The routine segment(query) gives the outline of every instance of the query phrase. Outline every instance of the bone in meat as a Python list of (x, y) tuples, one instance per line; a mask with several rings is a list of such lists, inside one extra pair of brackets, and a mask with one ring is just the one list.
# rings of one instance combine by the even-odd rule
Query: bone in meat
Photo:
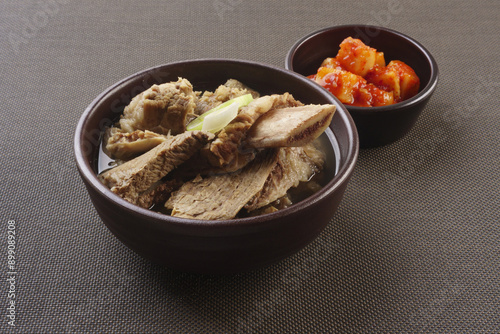
[(272, 109), (257, 119), (255, 123), (248, 132), (246, 140), (246, 145), (256, 148), (302, 146), (313, 141), (329, 126), (336, 109), (334, 105), (308, 105), (296, 107)]
[(225, 166), (229, 165), (236, 159), (239, 154), (242, 154), (239, 149), (242, 142), (245, 139), (247, 132), (257, 120), (262, 115), (274, 108), (301, 106), (300, 102), (295, 100), (291, 94), (286, 93), (282, 95), (274, 95), (264, 96), (254, 100), (248, 105), (242, 108), (237, 116), (222, 130), (218, 133), (217, 137), (210, 145), (207, 157), (213, 166)]
[(136, 130), (148, 130), (162, 134), (166, 134), (170, 133), (174, 135), (184, 132), (186, 128), (187, 119), (193, 118), (188, 115), (194, 115), (194, 110), (196, 106), (197, 95), (193, 90), (191, 83), (188, 80), (179, 78), (178, 82), (172, 82), (155, 85), (143, 92), (133, 98), (129, 105), (125, 107), (123, 115), (119, 122), (121, 129), (125, 132), (132, 132)]

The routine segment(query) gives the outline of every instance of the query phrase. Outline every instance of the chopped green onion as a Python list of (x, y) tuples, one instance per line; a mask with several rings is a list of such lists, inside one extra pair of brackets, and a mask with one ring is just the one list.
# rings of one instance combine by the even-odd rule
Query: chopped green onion
[(202, 125), (202, 130), (207, 131), (214, 133), (218, 132), (227, 125), (237, 116), (240, 104), (236, 101), (231, 104), (208, 115), (205, 118)]
[(249, 104), (253, 99), (252, 94), (246, 94), (227, 101), (218, 106), (213, 108), (199, 116), (187, 125), (187, 131), (198, 130), (202, 130), (204, 121), (207, 116), (213, 113), (223, 109), (227, 107), (236, 102), (237, 102), (239, 106), (238, 108), (243, 107)]

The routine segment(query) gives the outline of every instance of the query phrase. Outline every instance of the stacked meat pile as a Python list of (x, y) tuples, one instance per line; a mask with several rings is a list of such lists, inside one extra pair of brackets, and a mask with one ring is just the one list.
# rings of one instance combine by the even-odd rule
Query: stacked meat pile
[[(324, 154), (312, 143), (329, 125), (336, 108), (332, 105), (304, 105), (288, 94), (262, 96), (235, 80), (230, 80), (212, 92), (197, 93), (187, 79), (179, 78), (178, 82), (172, 82), (156, 85), (134, 97), (115, 126), (107, 130), (105, 139), (105, 152), (118, 162), (117, 166), (100, 174), (101, 181), (115, 193), (130, 202), (145, 208), (161, 205), (173, 216), (188, 218), (216, 220), (235, 218), (243, 209), (246, 213), (255, 214), (272, 212), (290, 204), (287, 195), (288, 190), (302, 182), (306, 182), (323, 168)], [(246, 94), (252, 94), (254, 100), (239, 110), (235, 118), (221, 130), (215, 133), (200, 130), (186, 131), (188, 123), (205, 112), (225, 102)]]

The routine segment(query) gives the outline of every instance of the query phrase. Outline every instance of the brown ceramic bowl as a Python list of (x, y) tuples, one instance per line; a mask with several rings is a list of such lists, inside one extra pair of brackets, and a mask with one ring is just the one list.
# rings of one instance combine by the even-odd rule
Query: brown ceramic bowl
[(314, 32), (302, 38), (293, 45), (286, 56), (286, 68), (305, 76), (314, 74), (324, 59), (328, 57), (335, 57), (339, 49), (339, 44), (348, 37), (358, 38), (371, 47), (383, 52), (387, 63), (391, 60), (401, 60), (413, 68), (420, 79), (420, 89), (417, 95), (407, 100), (389, 106), (373, 107), (364, 107), (346, 106), (355, 122), (358, 131), (361, 148), (380, 146), (391, 143), (403, 137), (413, 126), (435, 90), (438, 80), (438, 67), (432, 55), (419, 43), (410, 37), (396, 31), (381, 27), (362, 25), (341, 25), (327, 28)]
[[(354, 123), (343, 105), (319, 85), (293, 72), (262, 64), (238, 60), (202, 59), (166, 64), (134, 74), (109, 87), (90, 104), (83, 114), (76, 129), (74, 145), (77, 165), (92, 202), (104, 223), (124, 244), (147, 259), (179, 270), (201, 273), (232, 273), (249, 270), (273, 263), (296, 252), (315, 239), (331, 219), (340, 203), (356, 162), (358, 153), (358, 138)], [(187, 78), (196, 90), (213, 90), (230, 78), (237, 79), (264, 94), (289, 92), (304, 103), (333, 104), (337, 107), (331, 126), (322, 137), (328, 148), (326, 167), (326, 183), (320, 191), (300, 202), (278, 212), (254, 217), (220, 221), (195, 220), (178, 218), (144, 209), (129, 203), (113, 193), (98, 180), (96, 171), (100, 140), (103, 128), (115, 121), (132, 97), (156, 83), (176, 81), (178, 77)]]

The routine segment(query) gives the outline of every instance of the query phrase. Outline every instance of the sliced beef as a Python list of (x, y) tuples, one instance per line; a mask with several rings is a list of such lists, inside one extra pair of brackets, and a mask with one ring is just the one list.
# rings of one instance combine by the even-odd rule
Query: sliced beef
[(146, 208), (150, 208), (154, 205), (159, 205), (164, 203), (168, 199), (172, 192), (180, 188), (183, 183), (180, 179), (174, 179), (172, 180), (167, 180), (165, 181), (161, 180), (157, 182), (147, 190), (141, 193), (137, 198), (135, 204), (141, 207)]
[(255, 194), (261, 190), (265, 183), (278, 158), (278, 154), (276, 149), (268, 149), (258, 154), (254, 160), (238, 172), (219, 175), (215, 175), (204, 178), (200, 176), (191, 181), (184, 184), (178, 191), (174, 192), (165, 205), (166, 208), (172, 210), (172, 216), (196, 219), (218, 220), (234, 218), (240, 210)]
[(299, 106), (303, 104), (294, 99), (292, 95), (286, 93), (282, 95), (274, 95), (264, 96), (254, 100), (248, 105), (240, 110), (238, 115), (222, 130), (217, 134), (217, 138), (210, 144), (206, 155), (212, 165), (221, 167), (233, 164), (238, 160), (238, 156), (242, 154), (247, 154), (247, 152), (241, 152), (239, 149), (242, 142), (245, 139), (247, 132), (260, 116), (272, 109)]
[(247, 214), (250, 216), (256, 216), (264, 214), (272, 213), (283, 209), (288, 207), (292, 205), (293, 203), (288, 194), (272, 202), (267, 205), (260, 208), (252, 211)]
[(257, 119), (255, 123), (248, 132), (245, 142), (248, 146), (256, 148), (301, 146), (311, 142), (319, 136), (329, 126), (336, 108), (334, 105), (308, 105), (299, 107), (283, 108), (278, 108), (269, 111)]
[(244, 206), (247, 211), (252, 211), (265, 206), (285, 196), (290, 188), (298, 186), (300, 182), (307, 182), (313, 175), (321, 170), (325, 159), (324, 154), (311, 143), (302, 147), (288, 147), (279, 149), (279, 157), (274, 167), (261, 190)]
[(203, 176), (207, 175), (227, 173), (231, 173), (243, 168), (254, 159), (257, 153), (257, 149), (251, 149), (245, 154), (242, 153), (237, 155), (230, 165), (220, 166), (213, 166), (207, 157), (210, 153), (208, 149), (205, 147), (195, 154), (187, 161), (183, 164), (181, 169), (176, 170), (176, 175), (183, 178), (193, 178), (199, 174)]
[(145, 153), (110, 170), (106, 171), (99, 176), (102, 182), (115, 193), (132, 203), (137, 203), (140, 195), (146, 192), (171, 171), (180, 164), (188, 159), (198, 150), (203, 146), (207, 144), (209, 140), (213, 139), (213, 134), (202, 131), (189, 131), (176, 136), (172, 136), (162, 143)]
[(164, 142), (167, 138), (167, 136), (155, 133), (148, 130), (142, 131), (143, 130), (138, 130), (131, 132), (124, 132), (117, 128), (113, 127), (108, 129), (106, 132), (105, 142), (107, 143), (105, 147), (107, 154), (112, 158), (117, 159), (126, 160), (146, 152), (158, 145)]
[(174, 135), (184, 132), (188, 120), (192, 118), (196, 105), (197, 95), (193, 90), (191, 83), (188, 80), (179, 78), (178, 82), (171, 82), (153, 86), (135, 97), (125, 109), (122, 117), (119, 122), (121, 129), (125, 132), (132, 132), (136, 130), (148, 130), (162, 134), (166, 134), (170, 133)]

